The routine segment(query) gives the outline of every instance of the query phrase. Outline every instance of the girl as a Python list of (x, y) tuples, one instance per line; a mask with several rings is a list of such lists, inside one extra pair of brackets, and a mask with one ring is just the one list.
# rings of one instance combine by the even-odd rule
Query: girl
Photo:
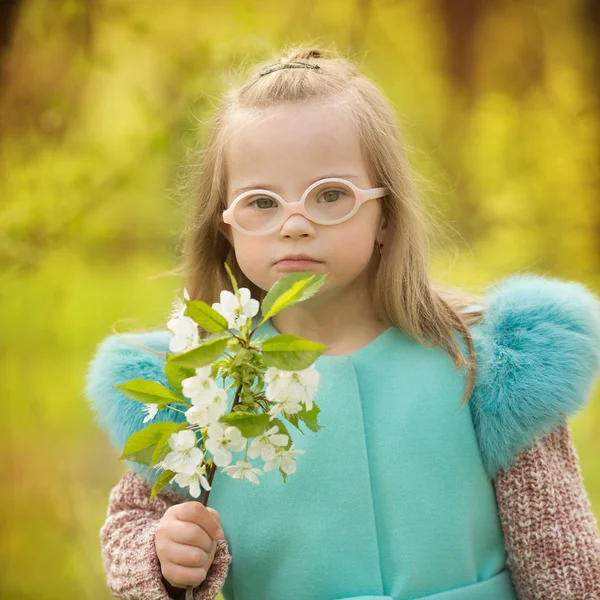
[[(260, 337), (291, 332), (329, 347), (316, 361), (321, 380), (315, 397), (323, 430), (310, 435), (291, 434), (296, 448), (306, 450), (286, 483), (266, 474), (256, 486), (216, 472), (207, 510), (173, 482), (149, 502), (154, 475), (135, 462), (111, 493), (106, 521), (101, 530), (102, 551), (109, 587), (117, 598), (148, 600), (184, 597), (186, 585), (197, 599), (214, 598), (220, 589), (226, 600), (400, 600), (600, 599), (600, 546), (597, 525), (584, 488), (566, 419), (584, 407), (600, 367), (600, 321), (597, 297), (580, 284), (527, 275), (512, 275), (479, 298), (434, 285), (428, 275), (422, 227), (425, 217), (412, 190), (393, 111), (381, 92), (346, 59), (299, 47), (270, 65), (259, 65), (241, 87), (228, 93), (215, 117), (205, 149), (185, 249), (186, 286), (191, 298), (215, 303), (221, 290), (231, 288), (222, 264), (227, 261), (238, 281), (260, 301), (274, 282), (294, 269), (327, 274), (326, 283), (315, 296), (276, 315), (260, 327)], [(112, 387), (135, 377), (165, 381), (162, 371), (170, 333), (163, 331), (105, 339), (91, 364), (86, 391), (99, 421), (120, 451), (130, 434), (146, 426), (139, 405)], [(164, 410), (156, 417), (180, 422), (182, 414)]]

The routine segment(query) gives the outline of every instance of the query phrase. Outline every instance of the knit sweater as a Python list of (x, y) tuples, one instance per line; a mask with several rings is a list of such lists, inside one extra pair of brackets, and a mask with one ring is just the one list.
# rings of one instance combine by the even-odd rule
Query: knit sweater
[[(597, 298), (581, 285), (533, 276), (513, 276), (489, 290), (483, 324), (471, 327), (477, 355), (478, 373), (469, 408), (482, 462), (494, 487), (507, 553), (507, 566), (520, 598), (599, 598), (599, 547), (597, 527), (581, 479), (566, 420), (585, 405), (600, 367), (600, 322)], [(143, 466), (130, 462), (132, 468), (112, 491), (107, 520), (102, 530), (102, 550), (109, 588), (119, 598), (139, 599), (177, 597), (161, 577), (153, 545), (153, 533), (162, 513), (174, 502), (192, 500), (183, 490), (170, 483), (154, 501), (148, 502), (152, 477)], [(114, 337), (104, 341), (92, 362), (86, 390), (101, 427), (107, 430), (114, 445), (121, 450), (130, 434), (143, 428), (139, 406), (114, 389), (114, 384), (136, 377), (166, 382), (162, 371), (164, 360), (138, 346), (164, 350), (168, 334), (161, 332), (124, 340)], [(197, 598), (212, 598), (223, 582), (231, 559), (226, 542), (222, 541), (206, 580), (196, 591)], [(182, 417), (176, 413), (162, 417), (176, 422)]]
[[(172, 491), (163, 491), (150, 501), (151, 486), (132, 470), (128, 470), (110, 492), (106, 520), (100, 531), (102, 557), (108, 586), (114, 597), (125, 600), (165, 600), (183, 597), (186, 590), (174, 588), (163, 578), (155, 546), (155, 533), (157, 525), (168, 508), (188, 499)], [(217, 595), (225, 579), (231, 558), (225, 538), (217, 542), (217, 550), (204, 582), (194, 590), (194, 600), (210, 600)]]
[(584, 487), (576, 451), (571, 439), (568, 424), (563, 422), (556, 430), (536, 439), (530, 449), (520, 454), (508, 468), (500, 471), (494, 481), (497, 502), (507, 549), (507, 563), (520, 600), (600, 600), (600, 540), (597, 523)]
[[(597, 523), (583, 484), (576, 451), (571, 439), (568, 425), (564, 422), (557, 430), (536, 439), (531, 448), (521, 453), (507, 469), (501, 470), (495, 479), (494, 484), (508, 555), (507, 563), (520, 600), (595, 600), (600, 598), (600, 540)], [(161, 517), (170, 506), (187, 499), (171, 491), (160, 493), (149, 502), (150, 486), (134, 470), (128, 470), (111, 492), (106, 520), (101, 530), (101, 548), (108, 586), (113, 595), (124, 600), (163, 600), (184, 598), (184, 590), (171, 588), (161, 576), (160, 565), (154, 544), (154, 532)], [(215, 597), (224, 582), (232, 559), (225, 539), (219, 541), (216, 555), (204, 582), (194, 590), (194, 600), (209, 600)]]

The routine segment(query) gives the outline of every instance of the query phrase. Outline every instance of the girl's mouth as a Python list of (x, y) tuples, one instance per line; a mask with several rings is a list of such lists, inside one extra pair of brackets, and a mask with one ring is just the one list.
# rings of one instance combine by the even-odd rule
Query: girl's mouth
[(306, 259), (283, 259), (274, 264), (276, 267), (282, 270), (289, 270), (308, 269), (313, 268), (318, 265), (323, 264), (319, 261), (312, 260)]

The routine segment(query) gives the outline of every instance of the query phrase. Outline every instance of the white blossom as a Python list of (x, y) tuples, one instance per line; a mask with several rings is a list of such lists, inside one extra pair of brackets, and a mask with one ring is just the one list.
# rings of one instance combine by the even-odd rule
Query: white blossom
[(270, 420), (274, 419), (279, 412), (285, 416), (296, 414), (302, 410), (302, 406), (299, 402), (292, 398), (284, 397), (274, 398), (272, 401), (274, 404), (268, 412), (270, 416)]
[(190, 317), (184, 316), (170, 319), (167, 323), (167, 328), (173, 333), (169, 342), (169, 348), (171, 352), (176, 353), (186, 352), (198, 346), (200, 342), (198, 327), (196, 323)]
[(229, 329), (239, 329), (247, 322), (248, 318), (257, 315), (259, 308), (259, 303), (256, 299), (252, 299), (250, 290), (247, 288), (239, 288), (240, 301), (239, 302), (235, 294), (227, 290), (222, 290), (220, 294), (220, 303), (213, 303), (211, 307), (227, 319)]
[(156, 415), (158, 411), (158, 405), (153, 403), (144, 403), (142, 406), (142, 410), (148, 415), (143, 419), (143, 424), (153, 419)]
[(205, 396), (192, 398), (192, 406), (185, 412), (186, 420), (191, 424), (198, 425), (202, 427), (210, 426), (214, 422), (218, 421), (218, 419), (226, 413), (228, 404), (228, 398), (225, 390), (217, 388), (212, 397), (207, 402)]
[(225, 426), (218, 422), (212, 422), (208, 428), (208, 438), (205, 443), (206, 448), (213, 454), (215, 464), (219, 467), (223, 467), (229, 465), (232, 459), (231, 451), (240, 451), (244, 449), (247, 441), (242, 435), (239, 429), (234, 426)]
[(241, 480), (246, 479), (256, 484), (260, 483), (257, 475), (263, 475), (264, 473), (261, 469), (253, 467), (253, 466), (249, 461), (239, 460), (235, 465), (227, 466), (222, 470), (233, 478)]
[(196, 368), (195, 375), (182, 381), (182, 391), (183, 395), (191, 400), (192, 405), (185, 413), (188, 423), (195, 424), (204, 427), (217, 420), (224, 415), (227, 409), (228, 398), (226, 391), (220, 388), (217, 384), (210, 376), (212, 369), (212, 364), (207, 366)]
[(168, 443), (172, 451), (167, 454), (160, 464), (163, 469), (168, 469), (178, 473), (184, 473), (189, 475), (193, 475), (197, 468), (202, 462), (204, 458), (204, 453), (196, 445), (197, 442), (195, 433), (191, 430), (184, 430), (169, 435)]
[(200, 486), (208, 491), (211, 487), (206, 478), (206, 468), (205, 464), (199, 464), (193, 474), (179, 473), (172, 479), (181, 487), (189, 487), (190, 495), (195, 498), (200, 497)]
[(264, 471), (267, 472), (280, 465), (282, 471), (287, 474), (293, 474), (296, 470), (296, 461), (295, 456), (299, 454), (304, 454), (305, 450), (294, 450), (294, 446), (293, 443), (289, 450), (282, 448), (277, 449), (276, 453), (274, 458), (265, 462), (264, 467)]
[[(184, 316), (186, 308), (186, 302), (182, 301), (179, 297), (176, 297), (173, 303), (172, 309), (170, 314), (170, 318), (174, 318), (177, 319)], [(189, 301), (190, 299), (188, 291), (184, 288), (183, 296), (186, 301)]]
[(212, 369), (212, 364), (202, 367), (196, 368), (194, 376), (187, 378), (182, 381), (182, 394), (191, 400), (195, 404), (199, 405), (211, 403), (219, 388), (215, 380), (210, 377)]
[(319, 372), (313, 363), (310, 367), (297, 371), (282, 370), (275, 367), (269, 367), (265, 373), (264, 379), (267, 384), (265, 394), (268, 400), (282, 405), (276, 406), (269, 412), (272, 416), (278, 412), (293, 414), (299, 411), (298, 404), (303, 403), (309, 412), (313, 407), (312, 397), (318, 386), (319, 378)]
[(288, 445), (288, 436), (285, 434), (278, 434), (279, 426), (275, 425), (263, 434), (255, 438), (251, 443), (248, 449), (247, 456), (250, 458), (256, 458), (259, 454), (264, 461), (267, 461), (275, 457), (276, 447)]
[[(179, 298), (176, 298), (173, 305), (169, 320), (167, 322), (167, 327), (172, 333), (169, 345), (170, 351), (174, 353), (181, 353), (192, 349), (198, 346), (200, 342), (198, 327), (196, 322), (192, 319), (184, 314), (186, 307), (186, 303)], [(184, 289), (184, 296), (185, 300), (189, 301), (189, 295), (186, 289)]]

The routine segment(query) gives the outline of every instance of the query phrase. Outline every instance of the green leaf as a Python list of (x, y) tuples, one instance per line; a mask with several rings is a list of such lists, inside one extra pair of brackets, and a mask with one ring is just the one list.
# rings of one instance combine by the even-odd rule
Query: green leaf
[(152, 462), (152, 458), (154, 451), (154, 446), (151, 446), (138, 451), (127, 456), (123, 455), (119, 458), (121, 459), (128, 460), (151, 467), (154, 463)]
[(204, 330), (211, 333), (219, 333), (228, 330), (228, 322), (224, 317), (209, 305), (202, 301), (189, 301), (184, 314), (190, 317)]
[(236, 295), (237, 298), (239, 295), (238, 285), (236, 280), (228, 264), (225, 261), (224, 265), (227, 272), (230, 278), (235, 295)]
[(170, 436), (173, 432), (171, 431), (165, 431), (155, 446), (151, 457), (152, 465), (154, 465), (163, 460), (166, 456), (171, 450), (171, 449), (168, 443)]
[(281, 469), (281, 465), (278, 469), (282, 476), (284, 484), (285, 483), (286, 483), (287, 474)]
[(153, 423), (141, 430), (132, 434), (128, 439), (123, 450), (123, 452), (119, 459), (130, 460), (146, 465), (152, 465), (152, 458), (155, 445), (159, 442), (164, 434), (170, 434), (181, 430), (188, 426), (186, 422), (181, 423), (165, 422)]
[(153, 486), (151, 490), (150, 500), (154, 499), (154, 498), (161, 490), (164, 487), (172, 481), (176, 474), (176, 472), (169, 470), (164, 470), (159, 476)]
[(320, 426), (317, 422), (318, 415), (320, 410), (316, 403), (313, 400), (313, 405), (312, 410), (308, 411), (304, 408), (298, 413), (298, 417), (306, 424), (309, 429), (316, 432), (324, 426)]
[(195, 375), (195, 370), (191, 368), (185, 367), (176, 363), (167, 361), (165, 364), (164, 372), (170, 386), (179, 393), (182, 393), (182, 381)]
[(261, 348), (264, 362), (269, 367), (273, 366), (283, 370), (301, 370), (308, 367), (328, 348), (324, 345), (301, 338), (291, 334), (281, 334), (271, 337), (263, 342)]
[(171, 390), (157, 381), (141, 379), (132, 379), (125, 383), (112, 386), (122, 391), (128, 397), (136, 401), (155, 404), (164, 405), (170, 402), (182, 402), (182, 399)]
[(269, 425), (269, 415), (265, 413), (255, 414), (256, 413), (232, 412), (221, 417), (219, 420), (229, 426), (234, 426), (240, 429), (241, 434), (247, 438), (252, 437), (256, 437), (264, 433), (265, 429), (267, 429)]
[(267, 320), (285, 308), (307, 299), (316, 293), (320, 287), (324, 284), (326, 275), (322, 274), (312, 274), (307, 276), (305, 272), (296, 272), (285, 276), (278, 280), (271, 288), (263, 300), (261, 307), (261, 311), (263, 320)]
[(287, 420), (295, 427), (304, 435), (305, 432), (300, 428), (299, 424), (299, 420), (298, 413), (294, 413), (296, 414), (291, 414), (288, 416), (286, 416)]
[(218, 359), (225, 350), (227, 346), (228, 336), (219, 336), (205, 341), (199, 346), (193, 349), (183, 353), (170, 355), (166, 361), (186, 367), (192, 368), (196, 368), (208, 365)]

